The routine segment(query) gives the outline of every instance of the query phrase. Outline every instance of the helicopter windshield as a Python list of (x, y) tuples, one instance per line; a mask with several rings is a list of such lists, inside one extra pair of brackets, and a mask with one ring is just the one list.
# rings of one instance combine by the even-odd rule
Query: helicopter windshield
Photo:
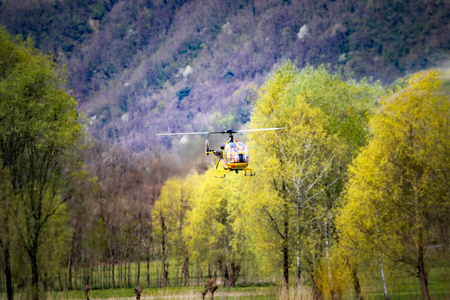
[(248, 149), (247, 148), (244, 143), (238, 142), (229, 142), (231, 143), (227, 143), (224, 150), (225, 154), (225, 159), (226, 163), (230, 164), (233, 163), (248, 163), (249, 161)]

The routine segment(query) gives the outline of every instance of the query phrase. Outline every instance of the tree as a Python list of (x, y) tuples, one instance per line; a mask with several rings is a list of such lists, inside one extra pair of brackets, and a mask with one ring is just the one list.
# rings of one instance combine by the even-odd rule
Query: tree
[(159, 241), (161, 246), (160, 250), (161, 256), (161, 269), (163, 281), (163, 286), (170, 286), (168, 275), (168, 270), (169, 266), (166, 262), (169, 252), (169, 235), (176, 231), (176, 219), (178, 206), (177, 202), (181, 201), (181, 190), (180, 188), (182, 184), (181, 178), (172, 178), (167, 181), (161, 191), (160, 198), (156, 201), (152, 210), (152, 219), (154, 236)]
[(183, 231), (186, 225), (186, 215), (190, 208), (192, 195), (194, 188), (197, 183), (197, 175), (189, 175), (184, 179), (177, 177), (173, 177), (166, 181), (162, 189), (159, 199), (156, 201), (152, 211), (152, 219), (155, 238), (159, 241), (161, 246), (160, 250), (162, 257), (162, 263), (161, 267), (163, 278), (163, 286), (169, 286), (168, 271), (169, 266), (166, 260), (170, 253), (176, 257), (177, 266), (177, 281), (179, 273), (180, 258), (183, 259), (182, 273), (184, 274), (185, 285), (189, 279), (189, 252), (183, 235)]
[(186, 226), (183, 231), (188, 248), (191, 256), (198, 266), (203, 268), (207, 267), (209, 277), (215, 275), (215, 271), (219, 271), (223, 278), (225, 286), (230, 287), (234, 287), (239, 277), (246, 251), (245, 237), (238, 229), (236, 225), (241, 217), (239, 207), (239, 203), (243, 201), (246, 182), (242, 182), (242, 177), (235, 176), (231, 175), (219, 182), (214, 176), (214, 170), (209, 170), (198, 179), (198, 183), (192, 194), (192, 198), (190, 203), (191, 207), (186, 216)]
[[(298, 73), (294, 64), (288, 62), (277, 68), (272, 76), (261, 89), (258, 98), (254, 104), (251, 126), (255, 128), (268, 127), (286, 127), (282, 132), (262, 132), (252, 136), (254, 144), (250, 148), (255, 150), (253, 156), (264, 174), (270, 174), (261, 179), (258, 185), (270, 185), (284, 206), (277, 216), (267, 210), (263, 210), (263, 216), (269, 219), (279, 236), (283, 254), (283, 274), (285, 286), (289, 284), (289, 254), (295, 250), (297, 258), (297, 284), (300, 289), (301, 271), (301, 261), (307, 262), (302, 269), (307, 271), (314, 283), (317, 276), (316, 271), (317, 262), (323, 257), (328, 265), (327, 283), (333, 291), (333, 277), (331, 273), (330, 250), (335, 242), (334, 229), (335, 216), (334, 211), (339, 205), (342, 188), (345, 178), (346, 167), (361, 146), (365, 144), (364, 131), (368, 113), (376, 102), (376, 97), (384, 91), (378, 84), (372, 85), (366, 81), (356, 82), (352, 80), (344, 81), (341, 75), (329, 73), (324, 66), (315, 69), (308, 66)], [(340, 295), (337, 290), (336, 297)]]
[[(365, 79), (358, 81), (351, 79), (343, 80), (350, 74), (331, 73), (323, 65), (317, 68), (306, 66), (299, 74), (293, 84), (292, 93), (303, 97), (308, 105), (321, 110), (328, 117), (322, 124), (323, 128), (328, 134), (335, 135), (338, 147), (332, 150), (330, 158), (333, 157), (333, 163), (327, 173), (322, 176), (320, 184), (322, 191), (315, 196), (316, 200), (320, 200), (321, 204), (302, 208), (306, 212), (310, 211), (309, 217), (319, 218), (322, 214), (323, 226), (316, 226), (319, 230), (317, 238), (306, 239), (313, 242), (305, 249), (324, 248), (326, 257), (337, 257), (329, 252), (329, 248), (337, 249), (332, 244), (338, 241), (335, 238), (335, 209), (340, 207), (341, 192), (347, 179), (346, 174), (348, 165), (366, 143), (367, 125), (369, 117), (376, 106), (379, 98), (386, 94), (385, 89), (377, 82), (371, 84)], [(294, 181), (297, 200), (300, 204), (302, 199), (308, 199), (308, 192), (311, 188), (298, 188), (298, 182), (308, 184), (313, 181), (305, 181), (305, 176), (301, 176)], [(336, 259), (335, 262), (347, 261), (347, 265), (352, 269), (352, 274), (355, 285), (355, 291), (358, 295), (358, 281), (356, 261), (350, 256), (345, 260)], [(328, 282), (328, 286), (321, 284), (322, 287), (326, 287), (333, 294), (334, 287), (343, 287), (339, 281), (340, 277), (332, 276), (330, 267), (326, 280), (322, 282)], [(315, 266), (309, 259), (315, 256), (307, 255), (306, 260), (306, 268), (314, 278), (320, 278), (307, 266)], [(301, 159), (297, 165), (304, 168), (311, 159), (305, 160)], [(321, 240), (321, 236), (325, 241), (325, 245), (321, 246), (316, 242)], [(340, 251), (340, 255), (346, 255), (347, 251)], [(326, 259), (329, 267), (332, 262)], [(341, 292), (335, 290), (336, 296)], [(307, 218), (305, 224), (310, 224)]]
[[(327, 133), (325, 126), (328, 120), (320, 108), (311, 107), (307, 102), (302, 94), (295, 91), (296, 81), (299, 77), (294, 65), (287, 63), (279, 68), (262, 89), (260, 96), (255, 104), (255, 109), (252, 119), (252, 127), (268, 127), (281, 126), (286, 128), (282, 133), (274, 132), (269, 132), (252, 136), (255, 143), (253, 147), (259, 151), (255, 155), (258, 165), (262, 168), (264, 173), (272, 174), (268, 182), (284, 202), (279, 221), (266, 209), (265, 214), (271, 221), (282, 241), (281, 248), (283, 255), (283, 271), (284, 285), (286, 289), (289, 283), (289, 276), (290, 252), (296, 248), (297, 257), (300, 261), (300, 244), (307, 246), (306, 242), (301, 236), (305, 234), (311, 235), (323, 226), (319, 222), (314, 224), (310, 222), (305, 226), (304, 221), (308, 219), (307, 214), (312, 213), (315, 219), (324, 220), (327, 228), (332, 220), (326, 221), (329, 217), (323, 214), (319, 216), (320, 212), (317, 208), (320, 202), (326, 202), (325, 192), (326, 184), (325, 180), (339, 164), (339, 156), (342, 148), (338, 142), (337, 137)], [(298, 282), (300, 283), (300, 267), (298, 263)]]
[(11, 231), (13, 228), (10, 223), (10, 219), (12, 214), (13, 203), (12, 190), (8, 177), (7, 172), (0, 160), (0, 201), (1, 205), (0, 214), (0, 249), (3, 256), (4, 270), (6, 281), (7, 294), (8, 300), (13, 300), (12, 270), (11, 265), (11, 255), (10, 251), (11, 243), (11, 239), (10, 235), (12, 235)]
[(33, 48), (32, 41), (22, 42), (17, 38), (10, 37), (3, 28), (0, 28), (0, 112), (0, 156), (4, 169), (8, 170), (8, 176), (17, 204), (14, 217), (24, 221), (20, 225), (19, 233), (31, 265), (31, 277), (32, 299), (39, 299), (38, 287), (39, 283), (38, 252), (41, 245), (40, 237), (51, 218), (60, 211), (70, 196), (73, 188), (70, 184), (71, 173), (76, 170), (78, 163), (74, 154), (79, 150), (84, 134), (83, 126), (79, 122), (79, 114), (76, 109), (76, 102), (64, 89), (64, 72), (57, 68), (51, 57), (43, 55)]
[(358, 156), (350, 170), (351, 177), (348, 184), (345, 197), (345, 205), (342, 209), (340, 227), (343, 238), (353, 241), (355, 245), (369, 244), (375, 249), (419, 279), (423, 298), (429, 299), (427, 273), (433, 266), (433, 245), (448, 247), (443, 232), (448, 232), (449, 224), (448, 216), (450, 207), (449, 198), (450, 153), (449, 124), (450, 102), (448, 96), (440, 88), (443, 82), (440, 71), (433, 70), (415, 74), (411, 76), (406, 87), (383, 99), (381, 107), (371, 120), (371, 138), (369, 143)]
[[(149, 269), (149, 256), (150, 246), (146, 239), (151, 238), (150, 229), (150, 207), (153, 203), (153, 198), (158, 191), (149, 188), (149, 181), (153, 177), (148, 170), (153, 168), (151, 158), (145, 158), (121, 147), (111, 147), (100, 141), (96, 141), (95, 145), (86, 152), (85, 162), (89, 166), (91, 175), (95, 176), (85, 205), (89, 212), (83, 212), (80, 205), (72, 210), (74, 217), (73, 227), (77, 227), (84, 223), (88, 223), (83, 229), (81, 242), (82, 252), (76, 252), (75, 263), (78, 259), (78, 255), (85, 264), (90, 262), (92, 271), (94, 262), (109, 265), (108, 270), (110, 276), (106, 276), (107, 280), (97, 282), (99, 286), (107, 286), (116, 287), (131, 286), (131, 273), (126, 271), (131, 269), (132, 260), (136, 262), (136, 284), (139, 285), (141, 277), (141, 259), (144, 254), (142, 250), (146, 247), (147, 265)], [(149, 284), (149, 272), (147, 272), (147, 284)], [(115, 271), (118, 266), (118, 275)]]

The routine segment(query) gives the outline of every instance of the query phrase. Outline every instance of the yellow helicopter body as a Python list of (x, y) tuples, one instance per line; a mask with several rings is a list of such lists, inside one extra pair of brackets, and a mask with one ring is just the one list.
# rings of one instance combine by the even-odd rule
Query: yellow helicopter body
[[(244, 176), (254, 176), (255, 174), (252, 168), (248, 168), (249, 162), (249, 155), (248, 150), (245, 144), (241, 142), (233, 141), (229, 141), (225, 144), (221, 146), (222, 150), (210, 150), (207, 144), (206, 149), (206, 153), (209, 158), (210, 156), (211, 164), (216, 167), (215, 172), (216, 177), (225, 177), (225, 173), (228, 172), (234, 171), (237, 173), (240, 171), (244, 171)], [(219, 164), (221, 159), (223, 162), (223, 169), (218, 169)]]
[[(244, 176), (255, 176), (253, 169), (248, 167), (249, 163), (249, 155), (247, 147), (244, 143), (235, 141), (232, 134), (258, 131), (277, 130), (284, 129), (284, 127), (279, 127), (277, 128), (266, 128), (260, 129), (238, 130), (236, 131), (231, 129), (226, 131), (210, 132), (197, 132), (175, 133), (170, 133), (158, 134), (158, 136), (187, 135), (229, 134), (229, 140), (221, 146), (221, 150), (214, 150), (210, 149), (208, 139), (205, 143), (205, 152), (210, 162), (215, 168), (215, 177), (225, 178), (227, 172), (232, 172), (239, 173), (239, 171), (244, 171)], [(219, 169), (220, 160), (222, 162), (222, 167), (224, 168)]]

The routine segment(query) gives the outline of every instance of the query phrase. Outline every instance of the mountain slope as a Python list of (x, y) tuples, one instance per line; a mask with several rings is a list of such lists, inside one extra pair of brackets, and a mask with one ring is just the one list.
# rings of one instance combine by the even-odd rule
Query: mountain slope
[(239, 126), (248, 121), (251, 107), (247, 100), (252, 97), (253, 87), (260, 85), (274, 65), (288, 59), (297, 61), (298, 66), (326, 64), (351, 71), (356, 78), (373, 77), (388, 85), (398, 78), (415, 71), (441, 65), (447, 61), (450, 47), (449, 20), (450, 5), (448, 1), (399, 1), (303, 0), (293, 1), (271, 0), (260, 1), (252, 0), (225, 1), (203, 0), (178, 1), (172, 0), (150, 1), (117, 0), (15, 1), (7, 0), (0, 7), (0, 21), (12, 33), (33, 36), (38, 47), (46, 52), (53, 51), (61, 62), (66, 64), (70, 74), (69, 83), (82, 107), (91, 120), (90, 130), (95, 137), (141, 150), (153, 148), (162, 142), (169, 146), (171, 140), (155, 139), (156, 132), (216, 129)]

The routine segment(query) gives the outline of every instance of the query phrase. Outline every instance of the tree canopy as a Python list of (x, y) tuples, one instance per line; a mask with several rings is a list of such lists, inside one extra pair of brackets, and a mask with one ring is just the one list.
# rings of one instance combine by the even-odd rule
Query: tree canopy
[[(34, 48), (31, 40), (23, 42), (18, 38), (9, 36), (4, 28), (0, 28), (0, 156), (2, 169), (7, 171), (6, 176), (2, 176), (2, 181), (8, 181), (12, 191), (1, 199), (15, 206), (8, 213), (18, 228), (19, 241), (28, 255), (31, 277), (32, 293), (31, 298), (37, 299), (39, 278), (38, 255), (43, 243), (42, 235), (51, 218), (64, 211), (65, 203), (73, 193), (73, 187), (70, 183), (74, 171), (78, 169), (77, 152), (81, 147), (84, 136), (84, 128), (79, 121), (80, 116), (76, 108), (76, 101), (67, 92), (64, 87), (64, 73), (50, 57), (42, 54)], [(2, 250), (6, 251), (7, 246)]]
[(449, 227), (449, 183), (450, 167), (449, 152), (450, 140), (448, 118), (450, 111), (450, 103), (447, 96), (440, 90), (443, 80), (440, 71), (428, 71), (412, 75), (405, 87), (383, 99), (382, 105), (370, 121), (371, 129), (370, 142), (357, 157), (352, 166), (345, 196), (345, 205), (342, 210), (339, 223), (344, 241), (359, 245), (367, 244), (380, 251), (413, 275), (419, 278), (424, 299), (429, 299), (427, 276), (435, 257), (433, 248), (446, 242), (446, 233)]

